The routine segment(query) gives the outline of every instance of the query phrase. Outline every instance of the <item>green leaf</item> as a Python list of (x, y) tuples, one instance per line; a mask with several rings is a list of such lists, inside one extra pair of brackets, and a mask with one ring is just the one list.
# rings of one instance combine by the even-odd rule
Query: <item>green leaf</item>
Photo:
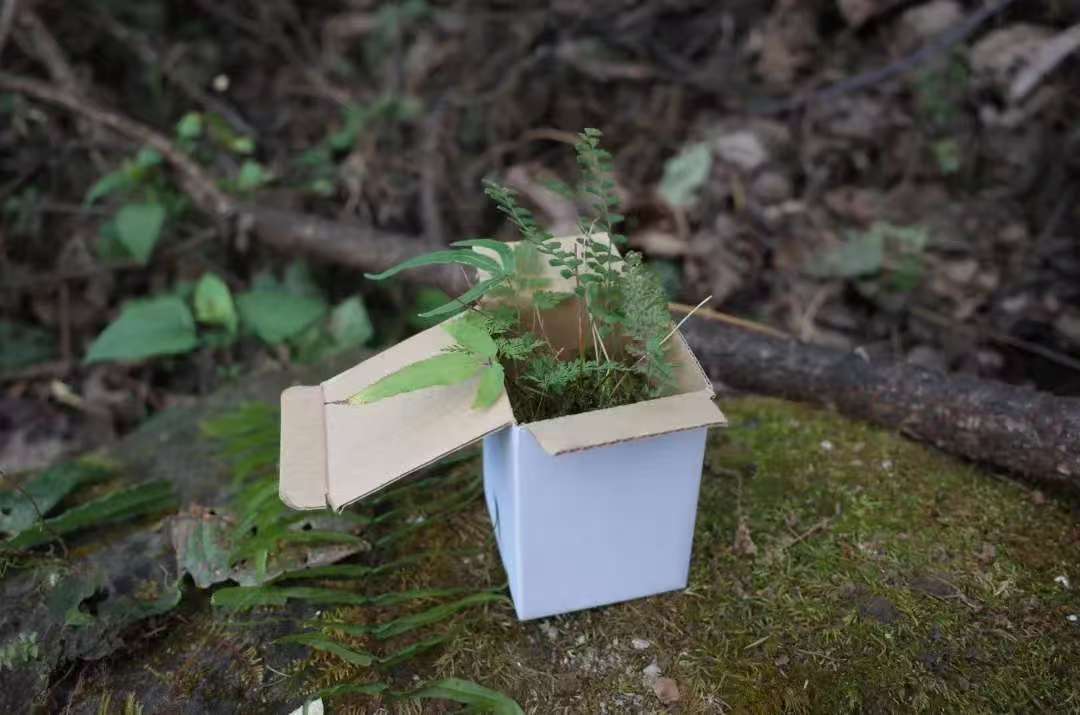
[(118, 239), (132, 258), (143, 264), (147, 263), (159, 238), (165, 217), (165, 209), (160, 203), (145, 203), (141, 204), (125, 204), (118, 212), (115, 218)]
[(687, 206), (695, 200), (697, 192), (710, 174), (712, 162), (712, 153), (707, 143), (696, 143), (685, 148), (665, 163), (663, 175), (658, 190), (661, 196), (672, 206)]
[(86, 363), (106, 361), (133, 361), (155, 356), (188, 352), (198, 346), (194, 320), (188, 307), (180, 298), (173, 296), (157, 298), (129, 303), (123, 309), (119, 317), (94, 340), (85, 359)]
[(455, 614), (473, 607), (493, 603), (511, 603), (504, 594), (484, 592), (472, 594), (456, 601), (435, 606), (425, 611), (404, 616), (372, 628), (372, 635), (381, 640), (388, 639), (444, 620)]
[(470, 250), (444, 250), (430, 253), (407, 260), (381, 273), (375, 274), (365, 274), (366, 278), (373, 280), (383, 280), (406, 270), (420, 267), (436, 265), (460, 265), (472, 267), (482, 270), (494, 276), (501, 273), (499, 265), (491, 258)]
[(486, 409), (492, 406), (504, 392), (504, 368), (497, 362), (485, 368), (482, 374), (473, 405), (474, 409)]
[(415, 642), (388, 656), (378, 659), (378, 664), (380, 668), (390, 668), (442, 644), (449, 640), (449, 636), (445, 635), (435, 635)]
[(377, 658), (371, 654), (354, 650), (342, 644), (332, 640), (321, 633), (311, 632), (288, 636), (278, 639), (277, 643), (294, 643), (306, 646), (312, 649), (330, 653), (353, 665), (364, 667), (370, 666)]
[(129, 167), (125, 166), (106, 174), (96, 181), (87, 192), (84, 202), (87, 206), (91, 205), (96, 201), (118, 191), (134, 186), (136, 182)]
[(36, 326), (0, 320), (0, 371), (15, 370), (50, 359), (56, 355), (56, 345), (52, 332)]
[(845, 243), (820, 255), (809, 265), (808, 272), (812, 275), (825, 278), (851, 278), (873, 274), (879, 272), (883, 266), (885, 255), (885, 243), (883, 233), (875, 231), (868, 231), (863, 233), (851, 234)]
[(274, 177), (261, 164), (253, 160), (245, 160), (241, 166), (236, 179), (236, 188), (240, 191), (252, 191), (262, 186), (270, 181)]
[(514, 251), (511, 245), (505, 242), (492, 239), (471, 239), (454, 242), (450, 245), (457, 247), (480, 247), (490, 249), (500, 256), (503, 271), (507, 273), (513, 273), (515, 270), (515, 264)]
[(524, 715), (522, 708), (514, 701), (505, 695), (470, 681), (453, 678), (449, 678), (431, 684), (411, 692), (406, 696), (415, 699), (443, 699), (467, 705), (478, 712), (491, 713), (495, 715)]
[(106, 467), (84, 459), (61, 464), (45, 470), (23, 486), (20, 490), (0, 493), (0, 533), (15, 535), (34, 525), (42, 517), (47, 516), (62, 499), (78, 487), (100, 482), (108, 478), (113, 473)]
[(328, 326), (328, 330), (338, 349), (342, 349), (367, 343), (374, 336), (374, 328), (363, 301), (358, 295), (347, 299), (335, 307), (331, 313)]
[(193, 301), (196, 319), (201, 323), (225, 327), (231, 333), (235, 333), (238, 322), (238, 318), (230, 290), (225, 282), (216, 273), (208, 272), (202, 276), (196, 287)]
[(165, 511), (174, 508), (176, 503), (171, 484), (167, 482), (151, 482), (107, 494), (48, 519), (24, 531), (5, 542), (0, 542), (0, 546), (13, 549), (27, 549), (53, 540), (66, 534), (89, 527), (131, 519), (137, 516)]
[(324, 316), (326, 309), (325, 302), (320, 299), (295, 295), (284, 291), (259, 289), (239, 295), (236, 301), (243, 322), (256, 335), (266, 343), (276, 344), (298, 334), (310, 325)]
[(187, 140), (193, 140), (199, 138), (203, 131), (203, 120), (202, 115), (198, 112), (188, 112), (176, 123), (176, 133), (179, 138)]
[(482, 368), (482, 362), (476, 355), (458, 352), (450, 352), (431, 357), (406, 366), (396, 372), (381, 379), (350, 398), (349, 404), (359, 405), (373, 402), (396, 395), (430, 387), (457, 384), (474, 376)]
[(470, 316), (466, 316), (459, 319), (445, 322), (443, 327), (457, 342), (461, 346), (470, 352), (486, 358), (494, 358), (497, 351), (497, 346), (492, 338), (481, 324)]
[(482, 297), (485, 293), (501, 284), (505, 281), (505, 277), (500, 277), (479, 282), (463, 294), (445, 305), (419, 314), (420, 318), (425, 318), (444, 315), (456, 312)]

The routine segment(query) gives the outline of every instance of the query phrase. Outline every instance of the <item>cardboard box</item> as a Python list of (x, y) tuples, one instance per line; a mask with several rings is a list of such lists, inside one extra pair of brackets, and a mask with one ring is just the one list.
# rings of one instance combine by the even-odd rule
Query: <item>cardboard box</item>
[[(686, 583), (707, 426), (725, 425), (725, 419), (713, 401), (713, 387), (678, 331), (667, 343), (677, 382), (677, 394), (634, 404), (519, 425), (505, 393), (488, 410), (473, 409), (476, 379), (455, 386), (430, 388), (355, 407), (343, 401), (407, 364), (438, 354), (454, 342), (441, 324), (420, 333), (315, 387), (289, 387), (282, 395), (280, 497), (292, 509), (342, 508), (468, 444), (484, 439), (485, 495), (519, 618), (534, 618), (682, 588)], [(576, 308), (571, 301), (542, 316), (549, 339), (577, 343)], [(550, 275), (553, 290), (563, 288), (557, 275)]]

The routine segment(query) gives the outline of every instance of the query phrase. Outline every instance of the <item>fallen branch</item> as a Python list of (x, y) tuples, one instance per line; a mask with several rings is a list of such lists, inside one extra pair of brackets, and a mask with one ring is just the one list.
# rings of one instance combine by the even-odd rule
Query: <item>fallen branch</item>
[[(194, 205), (212, 219), (222, 223), (235, 220), (240, 230), (275, 248), (359, 270), (382, 271), (406, 259), (439, 248), (429, 243), (406, 235), (336, 222), (311, 215), (254, 204), (242, 204), (220, 189), (215, 179), (164, 135), (128, 117), (98, 105), (84, 96), (38, 80), (0, 71), (0, 91), (15, 92), (61, 108), (111, 129), (136, 144), (148, 146), (159, 152), (174, 171), (181, 189), (190, 197)], [(452, 271), (424, 271), (422, 278), (447, 290), (460, 290), (463, 282)]]
[(1080, 493), (1080, 399), (1068, 398), (960, 374), (947, 374), (893, 361), (870, 361), (854, 353), (845, 353), (738, 327), (727, 322), (695, 318), (684, 329), (684, 334), (711, 378), (737, 389), (830, 407), (841, 413), (887, 427), (961, 457), (995, 466), (1045, 484)]

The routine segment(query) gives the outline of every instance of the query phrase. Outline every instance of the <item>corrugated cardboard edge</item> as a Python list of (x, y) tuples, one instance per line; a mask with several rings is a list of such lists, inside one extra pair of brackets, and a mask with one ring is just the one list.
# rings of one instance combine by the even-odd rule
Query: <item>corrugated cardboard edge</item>
[(406, 365), (438, 355), (456, 343), (443, 322), (409, 338), (322, 383), (326, 440), (327, 502), (333, 509), (340, 509), (468, 444), (515, 422), (505, 390), (492, 406), (481, 410), (473, 408), (479, 376), (455, 385), (431, 387), (360, 405), (339, 404), (351, 396)]
[(372, 494), (424, 469), (436, 463), (445, 457), (476, 442), (480, 441), (489, 435), (508, 427), (511, 423), (500, 426), (481, 436), (471, 442), (457, 446), (391, 480), (378, 485), (358, 496), (353, 496), (340, 503), (335, 502), (332, 494), (328, 493), (326, 499), (328, 506), (336, 511), (341, 511)]
[(319, 386), (294, 386), (283, 391), (281, 395), (281, 433), (279, 471), (279, 497), (290, 508), (299, 510), (322, 509), (327, 508), (327, 452), (324, 402), (323, 389)]

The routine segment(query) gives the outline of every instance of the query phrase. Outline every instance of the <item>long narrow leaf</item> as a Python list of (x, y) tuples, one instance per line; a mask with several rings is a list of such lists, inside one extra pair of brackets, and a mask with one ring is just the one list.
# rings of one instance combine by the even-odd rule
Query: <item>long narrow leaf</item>
[(53, 540), (58, 537), (89, 527), (117, 522), (148, 514), (165, 511), (174, 508), (177, 503), (170, 483), (158, 481), (139, 485), (107, 494), (41, 522), (5, 542), (0, 542), (0, 546), (13, 549), (27, 549)]
[(366, 404), (397, 395), (430, 387), (456, 384), (464, 381), (475, 375), (483, 366), (477, 355), (459, 352), (442, 353), (406, 366), (396, 372), (381, 379), (350, 398), (349, 404)]
[(505, 695), (470, 681), (450, 677), (404, 695), (404, 697), (415, 699), (442, 699), (464, 704), (477, 711), (497, 715), (524, 715), (522, 708), (514, 701)]
[(497, 253), (500, 257), (504, 272), (511, 274), (515, 272), (515, 260), (513, 248), (508, 243), (492, 239), (478, 238), (480, 239), (471, 239), (454, 242), (450, 245), (457, 247), (480, 247), (489, 249)]
[(294, 643), (306, 646), (312, 649), (330, 653), (353, 665), (365, 667), (369, 666), (376, 660), (376, 656), (369, 653), (355, 650), (332, 640), (317, 632), (309, 632), (283, 637), (276, 641), (280, 643)]
[(419, 613), (405, 616), (373, 628), (372, 633), (376, 638), (383, 640), (400, 635), (415, 629), (438, 622), (466, 609), (479, 605), (498, 602), (509, 603), (508, 599), (501, 593), (475, 593), (453, 602), (439, 605)]
[(455, 264), (477, 268), (493, 275), (501, 273), (499, 264), (491, 258), (470, 250), (444, 250), (430, 253), (407, 260), (381, 273), (375, 274), (365, 274), (366, 278), (373, 280), (382, 280), (390, 277), (405, 270), (426, 266)]
[(419, 314), (419, 317), (425, 318), (443, 315), (455, 312), (477, 300), (490, 290), (501, 284), (506, 280), (505, 275), (479, 282), (459, 297), (437, 308)]

